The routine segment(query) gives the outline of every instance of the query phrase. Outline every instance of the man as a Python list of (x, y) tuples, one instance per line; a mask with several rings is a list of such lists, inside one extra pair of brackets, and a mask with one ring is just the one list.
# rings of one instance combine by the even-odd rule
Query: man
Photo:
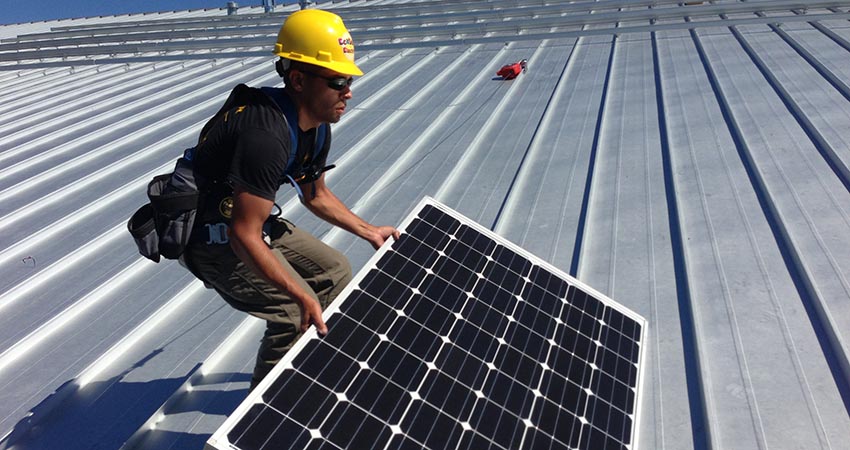
[(391, 227), (371, 225), (354, 214), (331, 192), (325, 182), (326, 161), (331, 139), (329, 124), (338, 122), (352, 94), (350, 88), (353, 77), (363, 73), (354, 63), (354, 45), (341, 19), (332, 13), (319, 10), (301, 10), (289, 16), (281, 28), (275, 50), (280, 59), (275, 66), (286, 84), (284, 89), (236, 87), (221, 110), (205, 126), (192, 156), (194, 168), (202, 195), (192, 238), (183, 256), (184, 261), (193, 273), (215, 289), (231, 306), (265, 320), (267, 328), (258, 353), (251, 386), (255, 387), (310, 325), (315, 325), (320, 335), (328, 332), (321, 315), (323, 310), (341, 291), (352, 277), (346, 257), (286, 220), (272, 216), (277, 188), (289, 181), (296, 189), (303, 204), (315, 215), (364, 239), (377, 249), (391, 236), (398, 238), (398, 231)]

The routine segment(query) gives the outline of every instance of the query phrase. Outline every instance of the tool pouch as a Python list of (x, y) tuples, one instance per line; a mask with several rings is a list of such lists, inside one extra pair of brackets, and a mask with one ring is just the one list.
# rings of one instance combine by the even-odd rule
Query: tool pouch
[(167, 259), (176, 259), (180, 257), (189, 242), (198, 208), (199, 192), (190, 157), (191, 153), (187, 150), (183, 157), (179, 158), (173, 173), (155, 176), (149, 184), (147, 192), (150, 202), (137, 210), (128, 222), (128, 228), (141, 254), (155, 262), (159, 262), (161, 256)]

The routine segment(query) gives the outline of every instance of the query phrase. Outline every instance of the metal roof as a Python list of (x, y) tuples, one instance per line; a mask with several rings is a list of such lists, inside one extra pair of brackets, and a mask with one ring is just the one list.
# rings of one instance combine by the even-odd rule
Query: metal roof
[[(358, 44), (358, 63), (367, 74), (356, 81), (349, 110), (335, 127), (328, 184), (354, 211), (373, 223), (396, 224), (426, 194), (443, 202), (643, 315), (649, 321), (648, 360), (638, 437), (641, 449), (724, 448), (850, 448), (850, 211), (850, 2), (769, 0), (696, 2), (651, 1), (467, 0), (421, 1), (370, 0), (319, 4), (342, 15)], [(236, 83), (278, 85), (269, 50), (280, 22), (298, 6), (288, 5), (267, 14), (260, 8), (243, 8), (233, 17), (221, 9), (80, 19), (0, 26), (0, 440), (0, 448), (140, 448), (198, 448), (245, 396), (263, 324), (232, 309), (173, 262), (152, 263), (139, 257), (125, 229), (126, 219), (145, 201), (144, 188), (152, 175), (167, 172)], [(370, 246), (311, 217), (284, 187), (277, 196), (286, 216), (346, 253), (356, 270), (372, 254)], [(498, 67), (527, 57), (530, 70), (511, 82), (496, 79)]]

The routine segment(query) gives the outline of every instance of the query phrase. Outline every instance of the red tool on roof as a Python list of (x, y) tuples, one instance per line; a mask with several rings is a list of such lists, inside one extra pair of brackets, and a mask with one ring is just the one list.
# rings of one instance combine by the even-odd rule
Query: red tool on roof
[(503, 66), (496, 74), (506, 80), (510, 80), (515, 78), (522, 72), (527, 72), (527, 59), (522, 59), (521, 61), (511, 64)]

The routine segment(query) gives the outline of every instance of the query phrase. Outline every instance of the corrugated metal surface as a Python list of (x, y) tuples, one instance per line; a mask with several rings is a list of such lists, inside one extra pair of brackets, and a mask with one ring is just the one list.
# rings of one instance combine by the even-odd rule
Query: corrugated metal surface
[[(335, 127), (329, 185), (359, 214), (375, 223), (396, 224), (423, 195), (430, 195), (524, 247), (645, 316), (651, 324), (639, 446), (643, 449), (725, 448), (850, 449), (850, 57), (850, 2), (733, 1), (689, 5), (659, 1), (385, 1), (322, 3), (344, 17), (358, 43), (358, 60), (367, 75), (357, 80), (348, 112)], [(154, 174), (166, 172), (236, 83), (278, 84), (267, 49), (290, 6), (264, 16), (261, 8), (244, 8), (233, 18), (220, 9), (0, 26), (0, 320), (0, 438), (21, 448), (119, 448), (199, 448), (245, 395), (262, 324), (234, 311), (175, 264), (142, 261), (125, 231), (125, 220), (144, 200), (144, 186)], [(284, 188), (278, 198), (287, 216), (347, 253), (356, 269), (372, 254), (369, 246), (310, 217)], [(528, 59), (531, 70), (510, 83), (493, 78), (501, 64)]]

